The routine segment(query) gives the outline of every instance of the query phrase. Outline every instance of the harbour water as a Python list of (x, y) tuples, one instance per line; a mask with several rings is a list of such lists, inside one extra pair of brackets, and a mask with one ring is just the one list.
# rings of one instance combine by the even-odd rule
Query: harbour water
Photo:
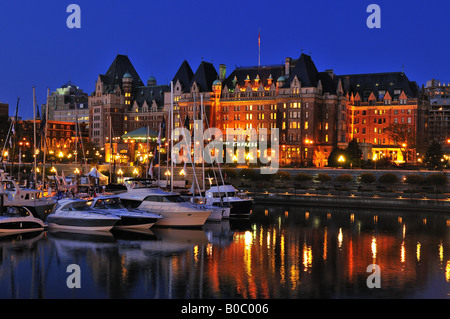
[[(251, 299), (350, 298), (449, 298), (450, 289), (450, 214), (440, 213), (400, 212), (335, 209), (263, 204), (254, 206), (250, 220), (233, 220), (207, 224), (201, 229), (179, 229), (157, 228), (142, 232), (80, 233), (45, 232), (0, 237), (0, 298), (40, 299), (116, 298), (133, 299)], [(381, 288), (368, 288), (367, 278), (372, 274), (366, 270), (373, 264), (379, 265)], [(68, 265), (79, 265), (80, 288), (69, 288), (66, 281), (72, 273), (68, 269)]]

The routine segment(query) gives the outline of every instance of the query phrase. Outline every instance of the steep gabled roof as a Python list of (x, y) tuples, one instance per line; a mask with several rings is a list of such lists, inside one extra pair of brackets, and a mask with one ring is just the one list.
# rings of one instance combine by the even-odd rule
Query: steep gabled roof
[(295, 61), (295, 65), (290, 72), (288, 81), (291, 82), (296, 75), (300, 82), (301, 80), (302, 87), (317, 87), (318, 81), (320, 77), (319, 73), (315, 65), (310, 56), (302, 53), (299, 59)]
[(142, 108), (145, 100), (150, 109), (152, 105), (153, 101), (155, 101), (158, 107), (163, 107), (164, 103), (164, 92), (170, 91), (170, 87), (166, 85), (158, 85), (154, 86), (144, 86), (136, 87), (134, 91), (134, 98), (139, 107)]
[(375, 96), (380, 97), (379, 91), (389, 92), (390, 96), (394, 99), (398, 99), (398, 98), (403, 90), (407, 96), (415, 98), (419, 96), (419, 88), (416, 82), (409, 80), (403, 72), (388, 72), (386, 73), (372, 73), (362, 74), (340, 75), (335, 78), (341, 78), (344, 91), (347, 92), (359, 93), (362, 99), (367, 99), (371, 92), (374, 92)]
[(105, 86), (105, 90), (108, 91), (114, 90), (115, 86), (118, 85), (122, 88), (122, 79), (125, 73), (129, 73), (133, 80), (133, 86), (142, 86), (144, 85), (134, 67), (129, 59), (127, 55), (117, 55), (107, 71), (104, 75), (100, 75), (100, 77)]
[(174, 77), (172, 81), (173, 81), (174, 86), (176, 84), (177, 80), (179, 80), (182, 87), (182, 92), (186, 92), (190, 90), (190, 88), (191, 82), (194, 76), (194, 74), (190, 66), (186, 60), (184, 60)]
[(199, 66), (194, 75), (194, 76), (191, 81), (190, 85), (191, 87), (194, 82), (198, 85), (200, 92), (211, 92), (212, 90), (212, 84), (217, 78), (218, 80), (218, 74), (212, 63), (202, 61)]

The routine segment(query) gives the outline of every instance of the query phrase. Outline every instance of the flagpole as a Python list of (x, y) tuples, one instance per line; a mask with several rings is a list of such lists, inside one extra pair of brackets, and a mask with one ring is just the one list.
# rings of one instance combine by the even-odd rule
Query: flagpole
[[(48, 108), (49, 92), (49, 88), (47, 88), (47, 98), (46, 103), (45, 122), (44, 133), (43, 144), (41, 141), (41, 146), (44, 145), (43, 154), (43, 171), (42, 176), (43, 186), (42, 190), (45, 190), (45, 175), (46, 155), (46, 141), (47, 128), (48, 112)], [(42, 123), (42, 118), (41, 121)]]
[[(173, 163), (174, 165), (173, 158), (173, 140), (172, 135), (170, 139), (171, 141), (171, 148), (170, 152), (171, 152), (170, 156), (171, 162), (171, 192), (173, 192)], [(173, 113), (173, 81), (171, 81), (171, 130), (170, 134), (173, 130), (173, 118), (174, 120)]]
[(149, 125), (147, 125), (147, 133), (146, 137), (147, 141), (147, 145), (145, 146), (147, 146), (146, 151), (147, 155), (146, 170), (146, 179), (148, 179), (148, 173), (149, 167), (148, 165), (150, 160), (149, 151)]
[(258, 39), (258, 47), (259, 51), (258, 60), (258, 68), (260, 65), (260, 30), (259, 28)]
[[(202, 163), (202, 183), (203, 193), (205, 193), (205, 174), (203, 150), (204, 150), (202, 146), (202, 157), (201, 155)], [(203, 94), (200, 95), (201, 99), (201, 107), (200, 105), (201, 111), (201, 116), (202, 130), (203, 128), (203, 118), (204, 120), (203, 113), (204, 109), (203, 108)], [(203, 132), (202, 133), (203, 135)], [(202, 145), (203, 147), (203, 144)]]
[(34, 189), (37, 189), (37, 164), (36, 145), (36, 105), (35, 92), (35, 88), (33, 85), (33, 113), (34, 139)]

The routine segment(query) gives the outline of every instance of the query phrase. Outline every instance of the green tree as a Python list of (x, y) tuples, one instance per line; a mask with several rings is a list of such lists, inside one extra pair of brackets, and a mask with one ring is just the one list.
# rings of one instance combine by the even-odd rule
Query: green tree
[(389, 139), (394, 141), (394, 143), (400, 146), (404, 158), (407, 163), (407, 155), (411, 150), (416, 148), (416, 140), (414, 132), (414, 128), (412, 125), (404, 123), (392, 123), (384, 130), (388, 135)]
[(350, 156), (346, 149), (335, 148), (330, 154), (328, 158), (328, 166), (331, 167), (348, 167), (350, 162)]
[(354, 137), (348, 144), (347, 148), (345, 149), (349, 157), (349, 159), (353, 164), (355, 166), (360, 166), (361, 161), (362, 157), (362, 151), (359, 144)]
[(427, 165), (432, 168), (439, 168), (442, 166), (443, 162), (441, 161), (443, 157), (443, 150), (442, 146), (439, 142), (435, 141), (433, 141), (429, 146), (426, 151), (424, 160)]

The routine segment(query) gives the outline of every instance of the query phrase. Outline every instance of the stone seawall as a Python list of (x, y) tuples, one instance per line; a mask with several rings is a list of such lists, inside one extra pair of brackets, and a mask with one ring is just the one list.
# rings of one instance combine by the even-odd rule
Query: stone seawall
[(361, 208), (370, 209), (383, 209), (404, 210), (424, 212), (425, 211), (447, 213), (450, 215), (450, 200), (446, 199), (441, 199), (393, 198), (350, 196), (318, 195), (288, 194), (253, 193), (251, 195), (256, 203), (293, 204), (314, 206), (335, 207)]

